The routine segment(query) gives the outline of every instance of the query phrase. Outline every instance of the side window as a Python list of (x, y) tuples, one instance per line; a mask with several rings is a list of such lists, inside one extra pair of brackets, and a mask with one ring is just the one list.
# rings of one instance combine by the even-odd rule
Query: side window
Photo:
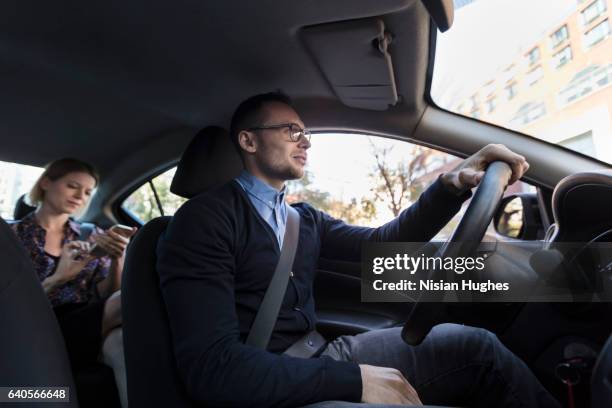
[(173, 215), (186, 200), (170, 192), (170, 187), (172, 179), (176, 170), (176, 166), (147, 181), (126, 198), (122, 205), (123, 209), (138, 220), (145, 223), (154, 218), (164, 215)]
[(16, 203), (19, 197), (27, 192), (31, 189), (35, 182), (42, 173), (44, 169), (41, 167), (30, 166), (17, 163), (5, 162), (0, 162), (0, 216), (4, 219), (12, 219)]
[[(377, 227), (391, 220), (417, 200), (421, 193), (443, 173), (452, 170), (462, 159), (434, 149), (398, 140), (359, 134), (319, 134), (312, 135), (312, 146), (309, 151), (305, 177), (289, 183), (287, 201), (292, 202), (305, 201), (317, 208), (354, 225)], [(448, 238), (461, 218), (466, 205), (434, 238), (442, 240)], [(516, 185), (512, 187), (513, 192), (526, 190), (528, 185)]]

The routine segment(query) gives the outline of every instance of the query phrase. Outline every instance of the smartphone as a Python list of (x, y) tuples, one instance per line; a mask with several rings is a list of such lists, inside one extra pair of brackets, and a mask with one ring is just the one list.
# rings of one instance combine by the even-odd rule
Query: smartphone
[(108, 252), (100, 246), (94, 243), (91, 247), (91, 249), (89, 252), (90, 255), (97, 258), (98, 257), (102, 257), (108, 255)]
[[(130, 238), (134, 232), (131, 227), (119, 224), (111, 226), (110, 230), (126, 238)], [(94, 243), (91, 248), (89, 254), (95, 257), (102, 257), (108, 255), (108, 252), (100, 246)]]
[(118, 224), (111, 226), (110, 230), (126, 238), (130, 238), (134, 233), (133, 229), (131, 227), (119, 224)]

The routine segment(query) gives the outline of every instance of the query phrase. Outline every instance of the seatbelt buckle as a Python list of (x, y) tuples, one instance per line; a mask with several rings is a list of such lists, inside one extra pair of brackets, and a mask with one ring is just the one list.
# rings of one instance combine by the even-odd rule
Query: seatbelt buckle
[(304, 358), (308, 358), (317, 357), (324, 349), (327, 344), (326, 339), (319, 333), (315, 329), (302, 337), (289, 347), (283, 354), (291, 357)]

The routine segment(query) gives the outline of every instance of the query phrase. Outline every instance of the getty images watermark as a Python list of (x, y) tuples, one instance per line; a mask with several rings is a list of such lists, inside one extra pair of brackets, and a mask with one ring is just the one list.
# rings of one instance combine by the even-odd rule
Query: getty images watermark
[(507, 243), (499, 242), (470, 245), (463, 243), (364, 243), (362, 250), (362, 302), (408, 302), (416, 300), (430, 302), (566, 302), (612, 301), (612, 245), (608, 243), (589, 244), (579, 243), (547, 244), (541, 241)]

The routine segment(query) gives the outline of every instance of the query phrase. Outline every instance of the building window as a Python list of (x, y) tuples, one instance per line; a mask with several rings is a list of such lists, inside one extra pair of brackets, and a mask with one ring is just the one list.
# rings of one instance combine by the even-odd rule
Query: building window
[(513, 64), (509, 66), (502, 72), (501, 78), (500, 76), (499, 81), (503, 83), (507, 82), (511, 82), (516, 75), (517, 73), (517, 65)]
[(567, 25), (563, 25), (562, 27), (557, 30), (550, 36), (551, 40), (551, 45), (553, 49), (563, 42), (568, 39), (569, 35), (568, 28), (567, 30)]
[(506, 85), (505, 89), (507, 98), (509, 100), (513, 99), (516, 95), (517, 91), (517, 84), (516, 82), (512, 82), (507, 85)]
[(527, 58), (529, 62), (529, 65), (533, 65), (537, 63), (540, 59), (540, 51), (538, 47), (535, 47), (527, 53)]
[(521, 106), (511, 121), (512, 126), (516, 128), (520, 128), (538, 119), (546, 114), (546, 107), (543, 102), (537, 103), (533, 102), (529, 102)]
[(596, 0), (588, 6), (581, 12), (582, 20), (582, 24), (585, 26), (594, 20), (602, 14), (607, 10), (606, 3), (604, 0)]
[(553, 68), (557, 69), (563, 66), (572, 60), (572, 55), (571, 46), (568, 45), (558, 52), (553, 55), (552, 64)]
[(608, 86), (612, 83), (612, 64), (605, 66), (592, 65), (577, 73), (572, 79), (569, 84), (560, 91), (558, 98), (558, 102), (560, 106), (564, 106), (590, 94), (601, 88)]
[(494, 93), (496, 89), (496, 86), (495, 81), (492, 80), (485, 84), (483, 88), (483, 94), (486, 96), (488, 96)]
[(585, 48), (589, 48), (595, 45), (610, 35), (610, 27), (608, 19), (606, 19), (585, 33), (583, 39)]
[(541, 66), (539, 66), (527, 73), (526, 78), (527, 83), (531, 86), (538, 82), (543, 76), (543, 70)]
[(469, 100), (469, 110), (472, 111), (477, 110), (478, 108), (478, 102), (477, 95), (472, 95)]
[(495, 109), (496, 105), (496, 98), (493, 96), (486, 101), (486, 105), (487, 111), (488, 113), (492, 113)]

